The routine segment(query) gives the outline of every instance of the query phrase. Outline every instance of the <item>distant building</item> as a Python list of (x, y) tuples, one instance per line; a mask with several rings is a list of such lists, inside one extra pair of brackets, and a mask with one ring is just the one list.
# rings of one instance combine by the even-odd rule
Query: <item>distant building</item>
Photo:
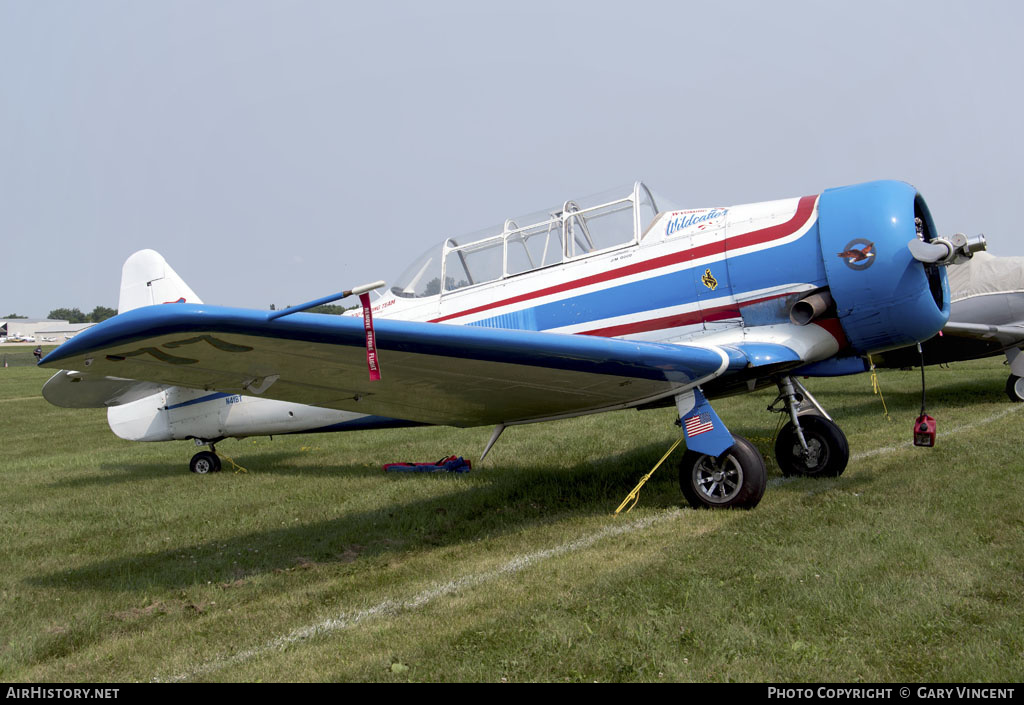
[(40, 328), (36, 336), (38, 340), (43, 337), (55, 338), (58, 343), (71, 338), (82, 331), (96, 324), (94, 322), (78, 323), (70, 323), (66, 321), (49, 321), (50, 326), (45, 326)]
[(92, 323), (80, 323), (72, 324), (65, 320), (35, 319), (0, 319), (0, 337), (12, 338), (17, 337), (34, 337), (37, 342), (42, 342), (41, 337), (54, 338), (57, 343), (69, 339), (86, 328), (96, 324)]

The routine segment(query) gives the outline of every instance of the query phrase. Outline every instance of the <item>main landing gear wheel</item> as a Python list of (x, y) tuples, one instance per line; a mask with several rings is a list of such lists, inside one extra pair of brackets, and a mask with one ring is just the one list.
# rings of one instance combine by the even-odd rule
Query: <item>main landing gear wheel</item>
[(775, 444), (776, 459), (784, 476), (799, 475), (817, 477), (835, 477), (841, 475), (849, 461), (849, 447), (846, 437), (836, 424), (822, 416), (808, 414), (799, 417), (800, 426), (807, 446), (807, 453), (803, 449), (795, 426), (789, 421), (780, 431)]
[(190, 468), (191, 472), (199, 474), (208, 474), (214, 472), (219, 472), (221, 469), (221, 463), (219, 457), (214, 453), (210, 451), (200, 451), (193, 456), (190, 462)]
[(686, 452), (680, 464), (679, 477), (681, 490), (693, 508), (732, 508), (751, 509), (759, 503), (766, 489), (767, 475), (764, 459), (754, 445), (744, 438), (733, 435), (734, 445), (719, 456), (715, 457), (690, 451)]
[(1007, 395), (1012, 402), (1018, 403), (1024, 401), (1024, 377), (1011, 374), (1008, 378), (1005, 389)]

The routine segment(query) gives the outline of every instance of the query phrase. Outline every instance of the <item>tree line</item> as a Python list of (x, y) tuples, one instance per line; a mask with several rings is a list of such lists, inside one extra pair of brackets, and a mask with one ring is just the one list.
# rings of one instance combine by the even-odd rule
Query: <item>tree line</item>
[(90, 322), (97, 323), (117, 315), (117, 310), (102, 306), (96, 306), (88, 315), (77, 308), (60, 308), (50, 311), (47, 317), (48, 320), (66, 320), (70, 323), (85, 323)]
[[(309, 309), (305, 312), (339, 315), (350, 309), (359, 308), (356, 306), (348, 307), (332, 304), (323, 304)], [(272, 311), (278, 310), (275, 304), (271, 304), (269, 308)], [(287, 308), (291, 308), (291, 305), (284, 307)]]

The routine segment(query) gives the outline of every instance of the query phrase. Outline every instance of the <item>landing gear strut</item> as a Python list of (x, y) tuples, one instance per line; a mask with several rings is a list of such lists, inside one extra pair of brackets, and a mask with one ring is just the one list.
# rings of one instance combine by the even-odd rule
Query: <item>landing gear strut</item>
[(214, 444), (210, 442), (208, 451), (202, 451), (198, 452), (191, 458), (189, 466), (191, 472), (199, 474), (207, 474), (221, 471), (221, 462), (216, 453)]
[[(776, 459), (784, 476), (798, 475), (821, 477), (833, 477), (841, 475), (849, 461), (849, 446), (844, 434), (800, 383), (790, 377), (781, 377), (778, 382), (780, 395), (768, 410), (789, 413), (790, 420), (779, 432), (775, 445)], [(783, 402), (784, 408), (774, 408), (778, 402)]]
[(688, 502), (695, 508), (734, 508), (751, 509), (759, 503), (766, 489), (767, 475), (764, 459), (754, 445), (744, 438), (733, 434), (734, 444), (722, 454), (716, 457), (689, 451), (685, 453), (680, 464), (679, 475), (680, 487)]

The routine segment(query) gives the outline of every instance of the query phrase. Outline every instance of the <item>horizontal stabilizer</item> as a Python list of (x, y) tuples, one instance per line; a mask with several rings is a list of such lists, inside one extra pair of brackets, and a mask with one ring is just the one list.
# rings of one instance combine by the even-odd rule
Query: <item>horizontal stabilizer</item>
[(42, 393), (45, 399), (55, 406), (70, 408), (101, 408), (125, 404), (154, 394), (164, 389), (164, 385), (149, 382), (95, 375), (73, 371), (61, 370), (48, 380), (43, 386)]

